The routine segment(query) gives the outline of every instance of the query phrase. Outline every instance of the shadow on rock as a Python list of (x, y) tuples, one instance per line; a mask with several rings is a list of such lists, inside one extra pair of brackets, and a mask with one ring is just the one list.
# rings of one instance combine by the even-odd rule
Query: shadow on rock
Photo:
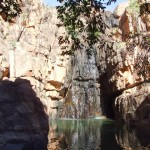
[(40, 100), (36, 95), (36, 94), (32, 88), (32, 86), (28, 80), (18, 78), (14, 81), (16, 82), (8, 81), (0, 81), (0, 149), (5, 150), (47, 150), (48, 134), (49, 127), (48, 122), (48, 117), (44, 111), (44, 107)]
[(150, 137), (150, 94), (148, 94), (145, 98), (143, 102), (140, 104), (135, 113), (136, 117), (136, 121), (137, 121), (135, 124), (138, 138), (140, 139), (141, 144), (145, 146), (149, 146), (150, 149), (150, 139), (149, 141)]

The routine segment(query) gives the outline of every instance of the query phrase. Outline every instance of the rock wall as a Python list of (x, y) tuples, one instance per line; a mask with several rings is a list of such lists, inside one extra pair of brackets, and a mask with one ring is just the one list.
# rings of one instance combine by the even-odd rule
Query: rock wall
[[(125, 51), (125, 56), (123, 68), (119, 69), (119, 74), (120, 78), (124, 78), (124, 83), (126, 84), (124, 88), (123, 92), (120, 96), (116, 98), (115, 103), (115, 109), (119, 107), (120, 111), (119, 114), (121, 114), (121, 117), (118, 116), (118, 110), (116, 111), (117, 113), (115, 116), (128, 122), (129, 121), (134, 120), (136, 123), (137, 119), (137, 112), (141, 106), (145, 99), (149, 99), (149, 95), (150, 91), (149, 87), (149, 83), (143, 83), (149, 81), (149, 71), (150, 63), (148, 58), (147, 65), (141, 68), (139, 64), (145, 61), (140, 61), (140, 59), (145, 59), (146, 57), (149, 58), (150, 56), (149, 49), (150, 51), (150, 47), (149, 43), (146, 47), (142, 46), (142, 43), (144, 46), (144, 38), (142, 37), (146, 37), (146, 39), (148, 39), (150, 31), (149, 32), (148, 22), (150, 21), (144, 19), (143, 16), (147, 16), (148, 19), (150, 16), (150, 14), (146, 12), (142, 13), (143, 14), (139, 17), (135, 19), (128, 11), (128, 9), (127, 8), (120, 20), (121, 24), (120, 28), (122, 29), (123, 35), (123, 39), (126, 43), (126, 49), (129, 50), (128, 44), (133, 43), (130, 51)], [(137, 32), (141, 35), (136, 37), (135, 36), (135, 40), (131, 39), (129, 40), (131, 41), (127, 42), (126, 38), (130, 38), (129, 37), (132, 32), (135, 33)], [(139, 70), (143, 70), (145, 73), (145, 75), (138, 75), (140, 74)], [(143, 117), (141, 120), (149, 119), (146, 116), (145, 119)], [(147, 3), (142, 3), (141, 6), (142, 8), (142, 5), (147, 5)], [(141, 54), (145, 55), (144, 57), (140, 58)], [(126, 20), (125, 22), (124, 18), (125, 16)], [(130, 28), (126, 28), (127, 25)], [(138, 121), (140, 120), (139, 118)]]
[(11, 80), (13, 81), (19, 77), (31, 81), (32, 87), (40, 98), (44, 105), (47, 106), (45, 111), (52, 117), (55, 118), (57, 114), (57, 107), (62, 103), (58, 101), (63, 98), (59, 95), (59, 91), (61, 88), (63, 82), (64, 84), (64, 79), (66, 75), (67, 69), (67, 63), (69, 59), (69, 56), (61, 56), (62, 51), (61, 50), (58, 43), (58, 37), (65, 33), (64, 27), (58, 29), (57, 25), (59, 22), (57, 19), (57, 13), (56, 9), (52, 8), (51, 9), (45, 6), (39, 1), (22, 1), (21, 5), (22, 11), (19, 17), (15, 18), (12, 22), (6, 22), (2, 19), (0, 20), (1, 24), (0, 40), (1, 44), (0, 53), (0, 57), (1, 79), (6, 80)]
[[(129, 12), (128, 8), (125, 8), (121, 16), (116, 10), (114, 16), (118, 18), (119, 24), (119, 28), (113, 28), (107, 29), (105, 33), (109, 33), (109, 38), (106, 36), (103, 37), (104, 41), (101, 44), (106, 46), (103, 46), (99, 49), (97, 48), (98, 53), (97, 58), (99, 66), (100, 80), (102, 100), (104, 105), (104, 112), (107, 116), (114, 115), (115, 119), (122, 120), (133, 125), (137, 125), (137, 129), (138, 128), (148, 134), (149, 128), (149, 104), (150, 98), (149, 100), (150, 87), (149, 83), (150, 75), (149, 77), (150, 71), (149, 73), (150, 63), (149, 59), (150, 57), (150, 44), (147, 39), (150, 37), (149, 33), (150, 33), (148, 25), (150, 22), (142, 17), (146, 15), (149, 19), (150, 14), (146, 12), (143, 12), (142, 15), (137, 18), (135, 18), (133, 14)], [(149, 3), (142, 3), (141, 6), (146, 5), (148, 10)], [(141, 67), (140, 64), (146, 62), (147, 64)], [(132, 36), (133, 33), (137, 33), (137, 36), (133, 37)], [(146, 126), (145, 132), (143, 127)]]
[[(0, 38), (1, 45), (0, 52), (0, 76), (2, 80), (10, 80), (15, 81), (18, 77), (30, 81), (33, 88), (44, 105), (46, 113), (52, 118), (62, 117), (73, 118), (87, 118), (101, 116), (114, 117), (120, 120), (130, 121), (143, 120), (144, 117), (138, 117), (140, 112), (138, 109), (149, 93), (149, 84), (142, 84), (149, 80), (149, 74), (147, 73), (143, 76), (138, 74), (140, 69), (138, 70), (135, 65), (141, 54), (146, 53), (149, 49), (149, 47), (141, 47), (143, 40), (149, 38), (149, 14), (144, 12), (140, 17), (136, 18), (128, 11), (128, 2), (124, 5), (118, 6), (113, 14), (109, 12), (104, 12), (103, 19), (107, 27), (98, 44), (93, 47), (93, 52), (90, 58), (86, 53), (87, 46), (84, 43), (82, 49), (76, 51), (75, 56), (64, 55), (62, 49), (64, 45), (60, 46), (58, 38), (62, 35), (66, 34), (65, 28), (59, 24), (61, 23), (57, 18), (57, 12), (55, 8), (49, 8), (45, 6), (39, 1), (32, 2), (28, 0), (21, 3), (22, 13), (11, 22), (5, 22), (2, 18), (0, 21), (1, 25)], [(131, 34), (138, 32), (138, 36), (132, 39)], [(149, 58), (147, 64), (147, 67), (144, 71), (149, 69)], [(150, 53), (145, 56), (149, 57)]]
[(22, 12), (19, 17), (15, 18), (12, 22), (6, 22), (1, 19), (1, 45), (0, 52), (1, 74), (1, 80), (10, 80), (15, 81), (18, 77), (24, 79), (29, 80), (38, 96), (46, 107), (45, 108), (48, 115), (52, 118), (62, 117), (81, 118), (86, 118), (95, 116), (101, 114), (100, 101), (100, 97), (97, 80), (99, 75), (95, 60), (94, 53), (90, 59), (89, 59), (85, 52), (86, 51), (78, 52), (75, 57), (71, 57), (68, 55), (62, 55), (62, 49), (63, 45), (59, 47), (59, 41), (58, 39), (61, 35), (66, 34), (64, 27), (58, 27), (60, 22), (57, 18), (57, 12), (55, 8), (49, 8), (45, 6), (39, 1), (35, 1), (34, 3), (30, 1), (22, 1), (21, 5), (22, 7)]

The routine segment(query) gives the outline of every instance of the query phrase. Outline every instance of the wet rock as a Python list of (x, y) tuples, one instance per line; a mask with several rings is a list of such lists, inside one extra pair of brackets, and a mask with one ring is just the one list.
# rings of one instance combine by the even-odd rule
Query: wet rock
[(92, 53), (89, 57), (86, 51), (86, 47), (81, 50), (83, 51), (77, 51), (75, 56), (73, 57), (72, 58), (72, 65), (70, 65), (70, 69), (69, 67), (71, 73), (68, 72), (67, 77), (67, 78), (72, 80), (71, 84), (70, 82), (68, 88), (66, 95), (64, 99), (64, 105), (62, 106), (63, 110), (60, 110), (61, 117), (66, 118), (88, 118), (92, 116), (96, 116), (97, 113), (101, 114), (100, 101), (99, 91), (96, 86), (97, 80), (99, 75), (95, 60), (94, 53)]

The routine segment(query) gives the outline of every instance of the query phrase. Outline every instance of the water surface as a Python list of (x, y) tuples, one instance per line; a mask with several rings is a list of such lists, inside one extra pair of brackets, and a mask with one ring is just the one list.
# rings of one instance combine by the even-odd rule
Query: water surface
[(138, 150), (148, 150), (149, 139), (143, 139), (141, 140), (134, 129), (130, 130), (125, 126), (121, 124), (119, 124), (111, 120), (105, 119), (99, 119), (77, 120), (73, 120), (69, 119), (71, 120), (50, 120), (50, 124), (49, 143), (49, 150), (53, 149), (54, 150), (85, 150)]

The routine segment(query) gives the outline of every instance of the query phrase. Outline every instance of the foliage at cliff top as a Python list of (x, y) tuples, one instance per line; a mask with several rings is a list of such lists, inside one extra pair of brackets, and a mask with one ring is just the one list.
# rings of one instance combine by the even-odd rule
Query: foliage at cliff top
[(18, 3), (18, 0), (0, 0), (0, 14), (3, 18), (5, 21), (11, 21), (11, 19), (15, 17), (21, 13), (21, 9)]
[[(67, 41), (68, 41), (69, 37), (70, 37), (72, 41), (72, 45), (71, 50), (72, 52), (80, 48), (81, 43), (80, 42), (81, 36), (82, 38), (83, 42), (88, 44), (90, 48), (98, 41), (100, 34), (104, 32), (105, 27), (106, 27), (101, 16), (104, 9), (105, 8), (102, 2), (102, 0), (58, 0), (59, 2), (63, 4), (63, 5), (57, 7), (58, 14), (58, 18), (60, 19), (67, 30), (68, 34), (68, 36), (62, 37), (61, 36), (60, 43), (61, 44)], [(114, 2), (117, 0), (109, 0), (107, 3), (108, 5), (112, 3), (110, 2)]]
[(140, 6), (138, 2), (138, 0), (129, 0), (129, 5), (128, 9), (132, 15), (136, 16), (135, 17), (139, 16), (140, 12)]

